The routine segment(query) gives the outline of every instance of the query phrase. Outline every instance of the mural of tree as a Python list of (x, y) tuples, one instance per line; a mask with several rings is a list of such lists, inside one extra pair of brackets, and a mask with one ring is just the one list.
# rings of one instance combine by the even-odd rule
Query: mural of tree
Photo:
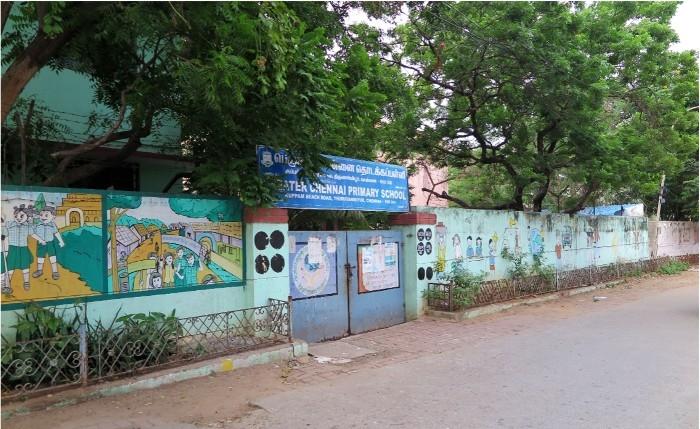
[(35, 203), (35, 209), (39, 211), (43, 209), (44, 208), (46, 204), (45, 199), (43, 193), (40, 193)]
[(106, 196), (104, 201), (106, 210), (109, 210), (109, 232), (110, 236), (111, 270), (113, 292), (119, 292), (118, 266), (117, 253), (116, 231), (117, 221), (130, 209), (138, 208), (141, 204), (141, 196), (111, 194)]
[(205, 200), (185, 198), (171, 198), (169, 201), (170, 208), (176, 213), (185, 216), (195, 218), (205, 218), (212, 222), (229, 221), (240, 221), (242, 208), (240, 202), (232, 199), (220, 200)]

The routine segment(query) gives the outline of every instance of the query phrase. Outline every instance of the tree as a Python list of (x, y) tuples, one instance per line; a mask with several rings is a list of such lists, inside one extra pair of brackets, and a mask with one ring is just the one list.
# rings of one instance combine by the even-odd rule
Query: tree
[[(84, 142), (50, 154), (56, 168), (44, 170), (46, 185), (68, 185), (123, 161), (141, 147), (141, 140), (168, 118), (174, 118), (182, 130), (182, 151), (196, 166), (190, 185), (198, 191), (238, 196), (249, 204), (264, 204), (274, 199), (280, 184), (258, 176), (254, 147), (260, 143), (288, 150), (303, 166), (303, 174), (313, 178), (328, 163), (321, 153), (350, 154), (359, 147), (367, 157), (373, 147), (371, 134), (392, 101), (381, 91), (398, 89), (399, 84), (379, 77), (385, 66), (367, 56), (348, 39), (340, 40), (345, 30), (341, 21), (348, 8), (336, 4), (328, 11), (326, 4), (242, 3), (200, 3), (185, 2), (135, 3), (105, 3), (90, 7), (90, 20), (82, 8), (50, 5), (48, 16), (40, 3), (16, 4), (7, 41), (11, 48), (4, 61), (11, 64), (21, 61), (34, 46), (41, 46), (47, 60), (25, 70), (23, 80), (46, 64), (59, 70), (69, 67), (89, 76), (96, 87), (96, 100), (110, 107), (114, 113), (112, 123), (105, 123), (101, 134)], [(111, 157), (95, 156), (98, 148), (122, 141), (119, 152)], [(330, 55), (330, 48), (339, 40), (344, 48), (338, 55)], [(47, 20), (51, 16), (51, 35), (40, 28)], [(90, 154), (90, 160), (80, 166), (75, 162)], [(12, 104), (9, 96), (3, 99), (3, 106)], [(60, 49), (52, 49), (60, 37)], [(17, 123), (8, 123), (9, 128), (17, 128)]]
[[(676, 36), (669, 25), (676, 3), (595, 3), (590, 5), (546, 2), (463, 3), (413, 5), (408, 23), (396, 29), (395, 37), (401, 47), (387, 56), (386, 61), (414, 74), (423, 106), (424, 128), (407, 147), (393, 149), (407, 156), (422, 152), (433, 164), (463, 170), (476, 168), (505, 178), (512, 194), (508, 200), (490, 207), (523, 210), (526, 204), (537, 212), (546, 206), (552, 182), (563, 174), (580, 193), (558, 196), (567, 211), (574, 212), (594, 197), (635, 181), (647, 184), (662, 174), (658, 167), (648, 168), (651, 160), (669, 168), (688, 151), (688, 140), (678, 136), (678, 126), (697, 127), (697, 113), (684, 115), (686, 102), (697, 97), (697, 67), (694, 53), (676, 54), (668, 50)], [(659, 136), (671, 136), (669, 143), (659, 144)]]
[(130, 209), (138, 208), (141, 204), (141, 197), (132, 195), (114, 194), (107, 194), (104, 198), (104, 205), (109, 213), (109, 226), (111, 263), (112, 291), (116, 293), (120, 292), (118, 272), (117, 237), (117, 224), (120, 218)]

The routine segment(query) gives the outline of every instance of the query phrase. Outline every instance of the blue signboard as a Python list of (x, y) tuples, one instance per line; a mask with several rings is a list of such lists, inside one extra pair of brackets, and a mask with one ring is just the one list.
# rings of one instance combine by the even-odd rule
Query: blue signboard
[(297, 175), (301, 168), (288, 157), (284, 150), (276, 150), (263, 146), (257, 146), (258, 163), (261, 174), (281, 176), (284, 181), (283, 199), (274, 205), (283, 208), (318, 209), (333, 210), (353, 210), (399, 212), (407, 212), (409, 208), (408, 177), (406, 168), (402, 166), (327, 155), (333, 164), (320, 175), (320, 183), (315, 184), (299, 181)]

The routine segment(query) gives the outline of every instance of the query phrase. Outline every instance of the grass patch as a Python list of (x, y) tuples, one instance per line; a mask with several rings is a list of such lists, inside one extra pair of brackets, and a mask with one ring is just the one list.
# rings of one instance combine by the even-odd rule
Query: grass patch
[(671, 261), (659, 267), (658, 272), (665, 275), (670, 275), (677, 274), (681, 272), (686, 271), (691, 266), (688, 263), (680, 261)]

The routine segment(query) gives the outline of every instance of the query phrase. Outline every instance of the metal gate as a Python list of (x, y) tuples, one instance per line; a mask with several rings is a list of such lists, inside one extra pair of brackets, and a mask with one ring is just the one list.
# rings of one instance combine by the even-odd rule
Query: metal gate
[(290, 231), (290, 294), (293, 300), (292, 309), (292, 336), (311, 342), (327, 340), (394, 325), (405, 321), (404, 297), (402, 269), (402, 247), (401, 234), (396, 231)]

